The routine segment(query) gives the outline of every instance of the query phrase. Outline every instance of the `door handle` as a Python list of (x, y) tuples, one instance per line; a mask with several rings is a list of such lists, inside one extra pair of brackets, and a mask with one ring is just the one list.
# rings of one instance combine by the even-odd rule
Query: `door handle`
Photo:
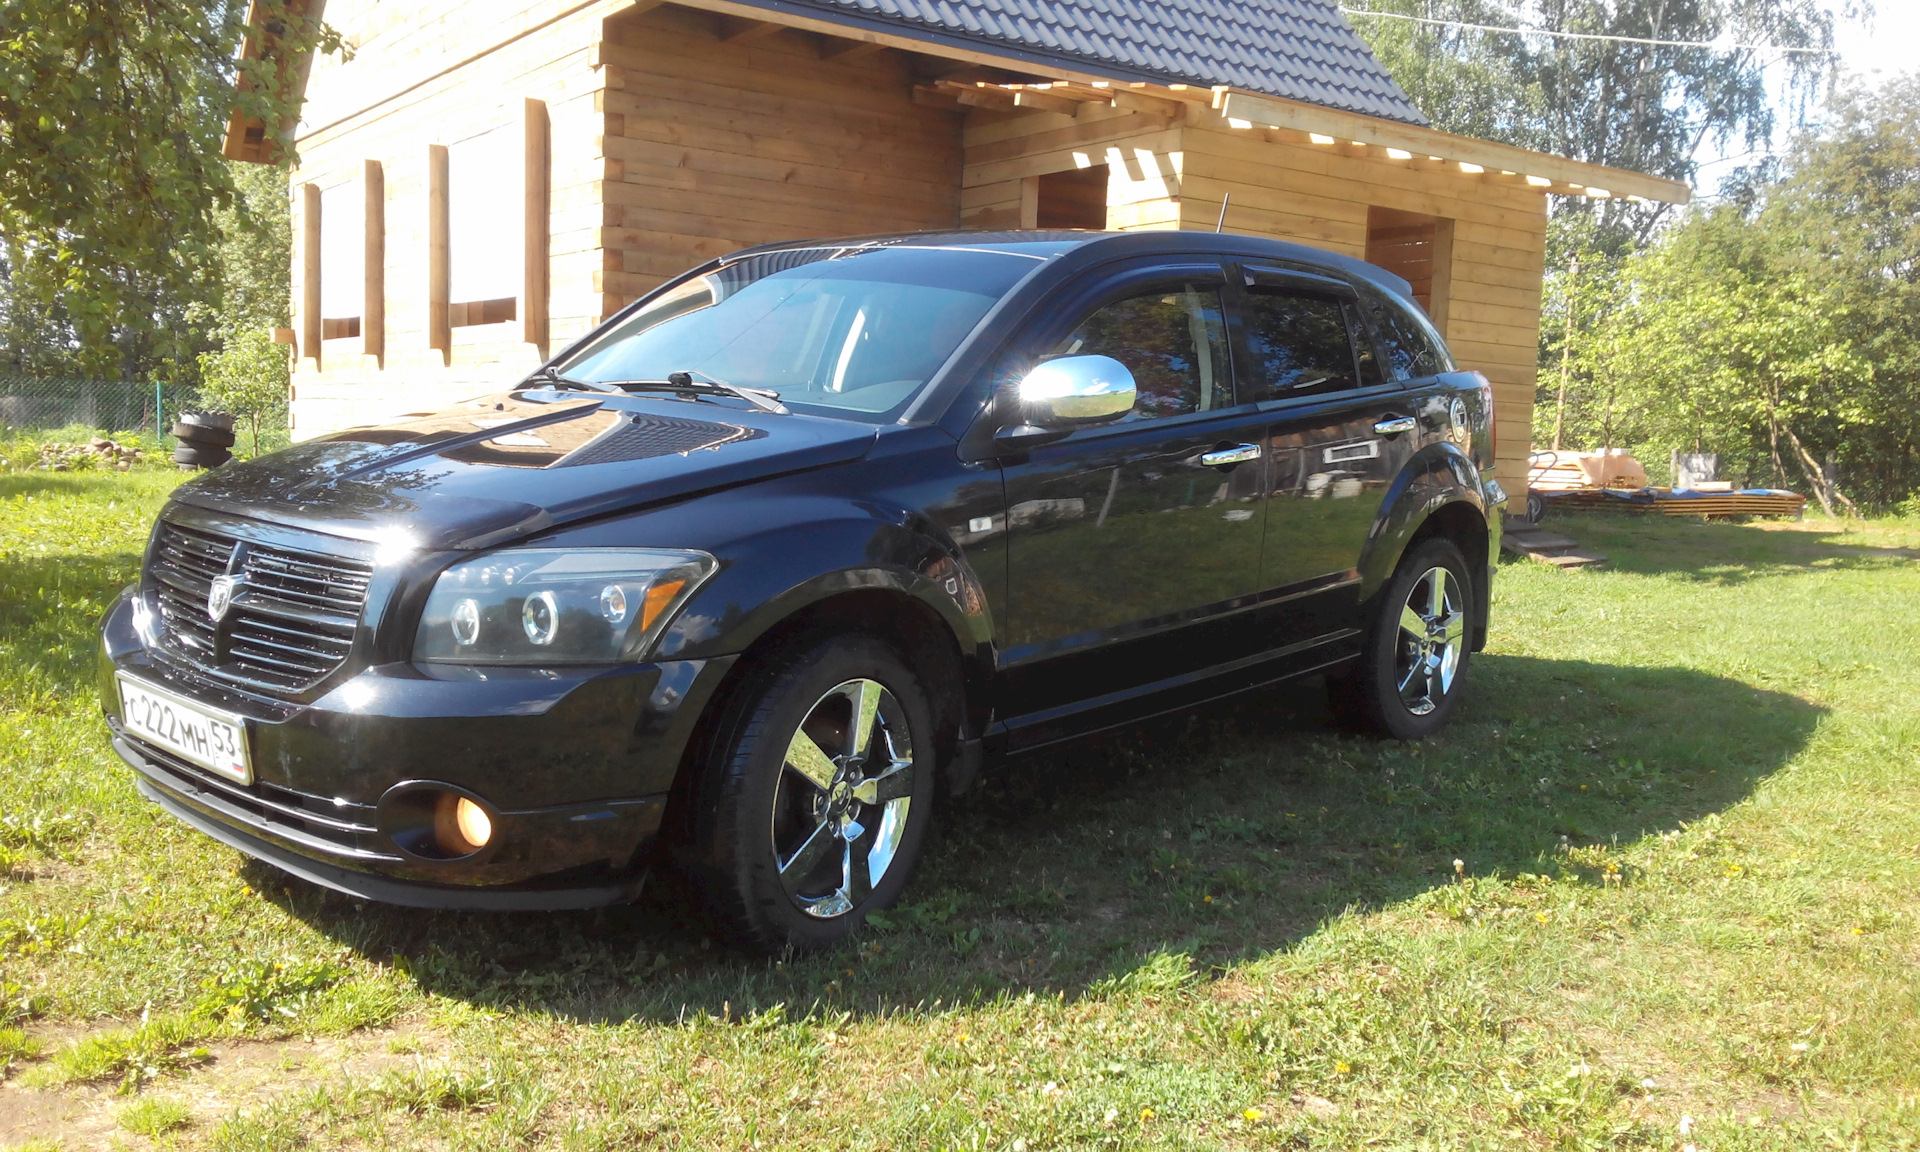
[(1373, 429), (1376, 434), (1384, 436), (1392, 436), (1413, 431), (1418, 427), (1415, 417), (1391, 415), (1380, 420), (1374, 424)]
[(1261, 454), (1261, 449), (1258, 445), (1248, 444), (1242, 444), (1219, 449), (1202, 454), (1199, 459), (1201, 464), (1208, 467), (1229, 467), (1257, 460)]

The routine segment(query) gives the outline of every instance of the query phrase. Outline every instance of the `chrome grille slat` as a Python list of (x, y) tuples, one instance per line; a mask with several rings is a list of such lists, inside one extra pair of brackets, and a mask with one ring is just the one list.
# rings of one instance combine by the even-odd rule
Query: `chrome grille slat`
[(371, 581), (371, 566), (361, 560), (250, 542), (237, 566), (244, 581), (223, 623), (217, 625), (205, 608), (213, 580), (235, 566), (237, 540), (201, 529), (162, 522), (149, 570), (163, 623), (163, 652), (212, 677), (277, 694), (299, 693), (318, 683), (348, 659)]

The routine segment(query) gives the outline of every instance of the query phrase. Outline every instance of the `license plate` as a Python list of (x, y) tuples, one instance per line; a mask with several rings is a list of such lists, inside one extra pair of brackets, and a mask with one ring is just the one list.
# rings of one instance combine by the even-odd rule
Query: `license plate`
[(244, 719), (200, 705), (122, 674), (117, 677), (122, 707), (122, 722), (131, 733), (223, 777), (247, 785), (252, 779)]

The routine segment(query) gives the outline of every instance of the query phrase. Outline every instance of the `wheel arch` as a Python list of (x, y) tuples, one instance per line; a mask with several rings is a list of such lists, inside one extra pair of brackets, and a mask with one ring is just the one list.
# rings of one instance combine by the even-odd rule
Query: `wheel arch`
[(1427, 446), (1414, 456), (1396, 479), (1371, 530), (1368, 545), (1361, 562), (1363, 599), (1370, 607), (1389, 581), (1406, 552), (1428, 537), (1442, 537), (1454, 543), (1469, 563), (1475, 620), (1471, 649), (1483, 650), (1486, 639), (1494, 537), (1476, 466), (1455, 444), (1443, 443)]
[(965, 651), (962, 627), (934, 606), (945, 587), (889, 569), (820, 576), (781, 598), (780, 611), (748, 641), (705, 705), (693, 736), (684, 750), (670, 792), (663, 832), (688, 841), (698, 840), (699, 801), (718, 744), (729, 737), (733, 719), (782, 654), (803, 650), (838, 632), (862, 632), (893, 646), (920, 678), (933, 714), (935, 769), (946, 792), (959, 791), (970, 783), (976, 766), (968, 751), (982, 726), (987, 693), (978, 657)]

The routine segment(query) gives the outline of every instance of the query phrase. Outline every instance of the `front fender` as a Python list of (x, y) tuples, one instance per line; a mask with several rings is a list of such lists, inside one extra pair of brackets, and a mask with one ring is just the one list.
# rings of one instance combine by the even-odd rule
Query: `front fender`
[[(1452, 442), (1439, 442), (1422, 447), (1407, 463), (1389, 487), (1368, 537), (1359, 565), (1362, 601), (1369, 604), (1391, 577), (1407, 547), (1423, 525), (1447, 506), (1458, 504), (1470, 506), (1483, 525), (1488, 521), (1488, 510), (1480, 473), (1473, 461)], [(1469, 563), (1484, 564), (1488, 558), (1468, 556)]]
[(743, 652), (778, 624), (814, 604), (841, 595), (869, 591), (895, 592), (925, 604), (943, 621), (963, 654), (992, 644), (992, 624), (982, 584), (961, 550), (937, 528), (910, 514), (888, 515), (879, 509), (822, 497), (784, 503), (794, 518), (761, 531), (736, 535), (717, 554), (722, 570), (688, 602), (662, 636), (654, 654), (660, 659), (692, 659)]

